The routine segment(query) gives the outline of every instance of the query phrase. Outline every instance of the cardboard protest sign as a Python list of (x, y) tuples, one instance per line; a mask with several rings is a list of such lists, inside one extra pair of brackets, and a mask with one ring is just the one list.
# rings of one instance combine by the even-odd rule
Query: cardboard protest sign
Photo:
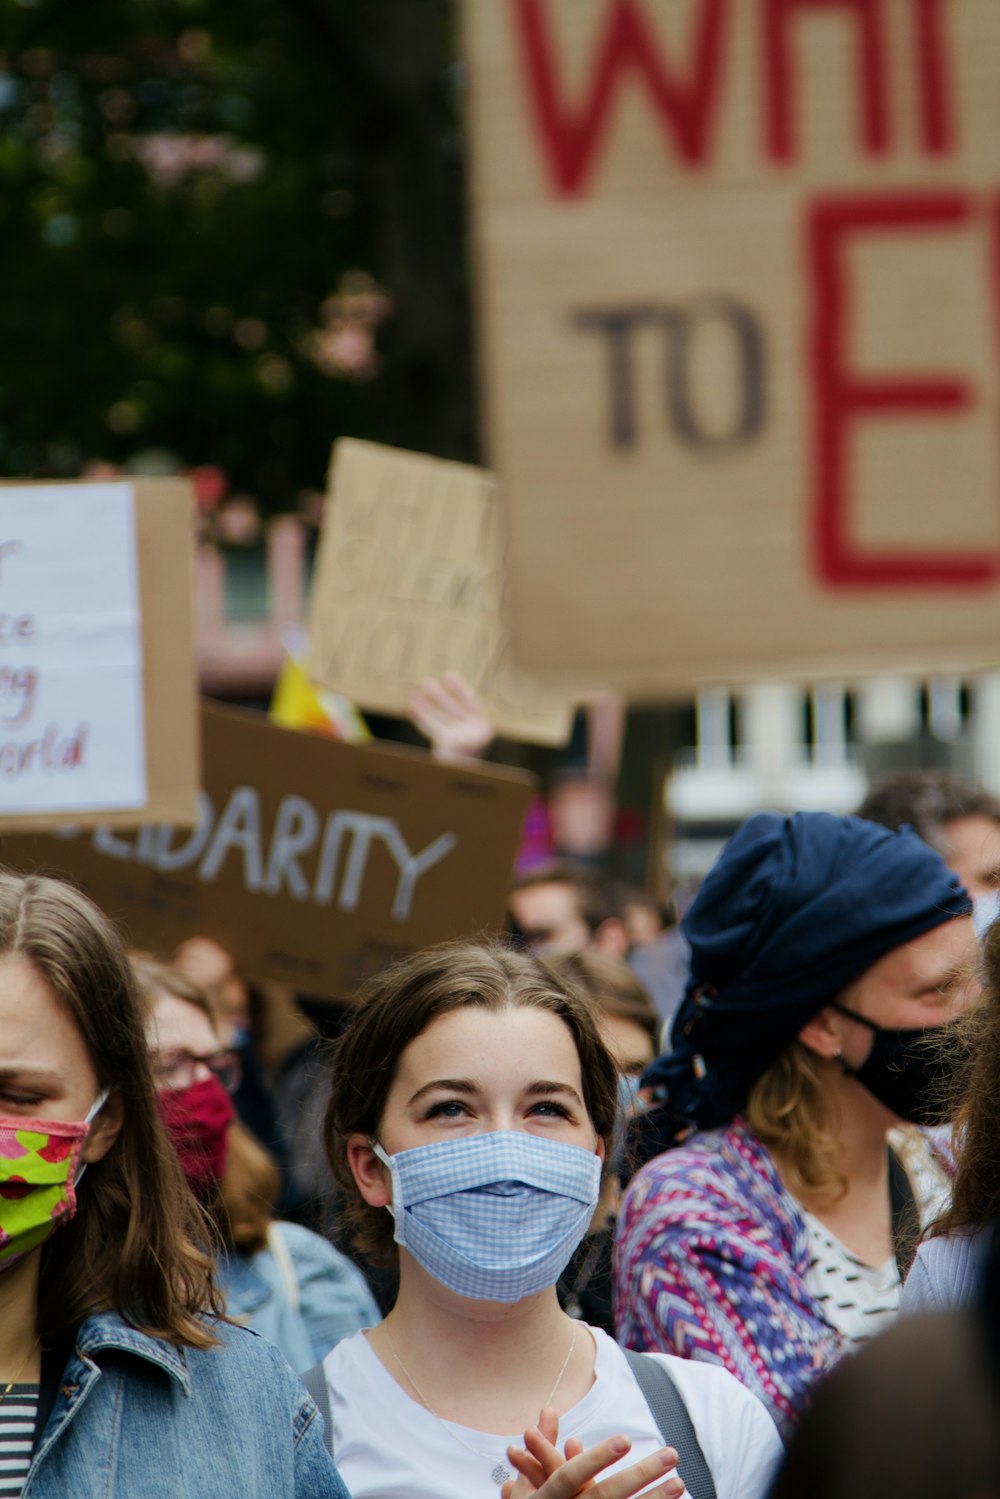
[(313, 578), (310, 615), (311, 669), (316, 679), (370, 709), (406, 715), (409, 695), (421, 679), (458, 671), (479, 695), (499, 733), (515, 739), (548, 744), (564, 743), (570, 734), (573, 704), (566, 696), (532, 681), (512, 665), (503, 617), (506, 541), (504, 518), (493, 477), (477, 468), (353, 440), (342, 440), (336, 445), (331, 474), (331, 491)]
[(540, 673), (583, 673), (638, 693), (688, 689), (701, 682), (775, 672), (856, 674), (874, 669), (972, 667), (996, 657), (1000, 626), (1000, 345), (1000, 216), (998, 198), (1000, 7), (995, 0), (823, 0), (466, 0), (464, 11), (472, 118), (474, 208), (490, 456), (510, 508), (512, 618), (516, 659)]
[(251, 978), (282, 980), (313, 994), (349, 999), (363, 979), (393, 958), (436, 941), (501, 927), (522, 818), (534, 785), (530, 777), (512, 771), (456, 769), (437, 764), (420, 752), (352, 745), (275, 726), (263, 716), (207, 705), (203, 711), (204, 782), (197, 825), (191, 832), (150, 825), (136, 832), (105, 829), (65, 837), (7, 836), (0, 843), (0, 859), (18, 869), (44, 868), (72, 876), (121, 925), (131, 943), (168, 954), (184, 937), (209, 934), (233, 953), (241, 971)]
[(148, 817), (190, 824), (195, 820), (198, 773), (197, 698), (193, 630), (193, 542), (191, 497), (187, 484), (169, 479), (83, 483), (0, 484), (0, 827), (51, 827), (62, 823), (134, 825)]

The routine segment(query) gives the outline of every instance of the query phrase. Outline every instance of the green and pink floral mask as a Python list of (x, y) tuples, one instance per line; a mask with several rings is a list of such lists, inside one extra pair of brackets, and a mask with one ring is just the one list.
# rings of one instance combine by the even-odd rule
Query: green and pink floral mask
[(85, 1168), (79, 1166), (79, 1157), (93, 1118), (106, 1101), (107, 1093), (102, 1092), (83, 1122), (54, 1121), (16, 1116), (0, 1117), (0, 1272), (6, 1271), (73, 1217), (77, 1208), (76, 1186)]

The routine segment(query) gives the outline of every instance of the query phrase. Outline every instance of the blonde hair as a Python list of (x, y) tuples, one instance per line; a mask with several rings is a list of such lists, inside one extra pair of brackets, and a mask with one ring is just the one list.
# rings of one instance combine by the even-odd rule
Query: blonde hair
[(271, 1156), (237, 1117), (229, 1126), (226, 1163), (218, 1191), (215, 1215), (219, 1230), (227, 1246), (242, 1254), (251, 1255), (265, 1247), (280, 1187), (279, 1173)]
[(847, 1179), (837, 1166), (838, 1142), (831, 1129), (825, 1100), (819, 1058), (795, 1038), (752, 1086), (744, 1115), (753, 1134), (771, 1151), (781, 1157), (783, 1179), (795, 1197), (819, 1195), (843, 1198), (848, 1188)]

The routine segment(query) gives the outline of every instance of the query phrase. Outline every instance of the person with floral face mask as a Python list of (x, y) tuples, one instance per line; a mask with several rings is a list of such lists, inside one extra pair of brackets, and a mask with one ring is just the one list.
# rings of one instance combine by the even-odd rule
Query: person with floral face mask
[[(322, 1380), (330, 1444), (355, 1499), (555, 1499), (587, 1492), (590, 1499), (623, 1499), (642, 1490), (659, 1499), (716, 1494), (718, 1499), (756, 1499), (764, 1493), (781, 1447), (765, 1409), (725, 1372), (641, 1355), (635, 1368), (609, 1336), (560, 1310), (555, 1284), (591, 1222), (615, 1125), (618, 1089), (615, 1063), (600, 1039), (590, 1003), (564, 979), (533, 957), (500, 945), (460, 943), (417, 954), (370, 983), (334, 1056), (327, 1147), (357, 1248), (377, 1263), (399, 1265), (399, 1297), (382, 1325), (341, 1342), (305, 1381)], [(670, 1389), (670, 1414), (657, 1417), (650, 1404), (648, 1379)]]
[(0, 1496), (41, 1499), (191, 1499), (209, 1492), (218, 1499), (348, 1499), (323, 1443), (316, 1408), (278, 1354), (261, 1340), (222, 1321), (210, 1262), (200, 1248), (206, 1224), (183, 1179), (157, 1113), (134, 975), (117, 934), (102, 913), (77, 890), (59, 881), (0, 872)]
[(860, 819), (816, 813), (754, 815), (733, 835), (682, 921), (692, 955), (691, 979), (671, 1032), (672, 1047), (642, 1078), (658, 1105), (635, 1120), (647, 1161), (626, 1191), (619, 1216), (616, 1252), (616, 1331), (626, 1347), (665, 1350), (727, 1366), (764, 1400), (779, 1424), (790, 1428), (825, 1370), (893, 1321), (918, 1235), (948, 1197), (948, 1162), (924, 1128), (945, 1122), (948, 1075), (965, 1060), (957, 1018), (976, 996), (977, 946), (968, 894), (939, 854), (908, 830), (894, 832)]

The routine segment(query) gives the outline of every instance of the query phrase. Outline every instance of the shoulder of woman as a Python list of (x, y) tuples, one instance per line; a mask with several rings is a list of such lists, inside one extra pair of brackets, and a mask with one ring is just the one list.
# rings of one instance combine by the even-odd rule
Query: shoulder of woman
[[(714, 1470), (718, 1472), (718, 1462), (712, 1462), (713, 1457), (723, 1462), (728, 1461), (738, 1427), (741, 1458), (755, 1466), (771, 1467), (779, 1460), (782, 1449), (781, 1439), (771, 1415), (762, 1400), (729, 1371), (711, 1362), (655, 1353), (646, 1356), (654, 1358), (666, 1368), (684, 1404), (706, 1456)], [(724, 1433), (725, 1452), (713, 1452), (720, 1433)]]
[(769, 1154), (739, 1120), (723, 1128), (696, 1134), (688, 1141), (654, 1158), (638, 1172), (626, 1190), (626, 1206), (653, 1204), (659, 1207), (664, 1197), (681, 1204), (688, 1190), (704, 1210), (712, 1202), (746, 1201), (745, 1180), (757, 1181), (762, 1171), (774, 1170)]
[(299, 1272), (311, 1269), (320, 1270), (345, 1281), (366, 1285), (362, 1272), (349, 1257), (335, 1247), (323, 1236), (301, 1225), (282, 1220), (276, 1220), (271, 1223), (270, 1234), (279, 1236)]

